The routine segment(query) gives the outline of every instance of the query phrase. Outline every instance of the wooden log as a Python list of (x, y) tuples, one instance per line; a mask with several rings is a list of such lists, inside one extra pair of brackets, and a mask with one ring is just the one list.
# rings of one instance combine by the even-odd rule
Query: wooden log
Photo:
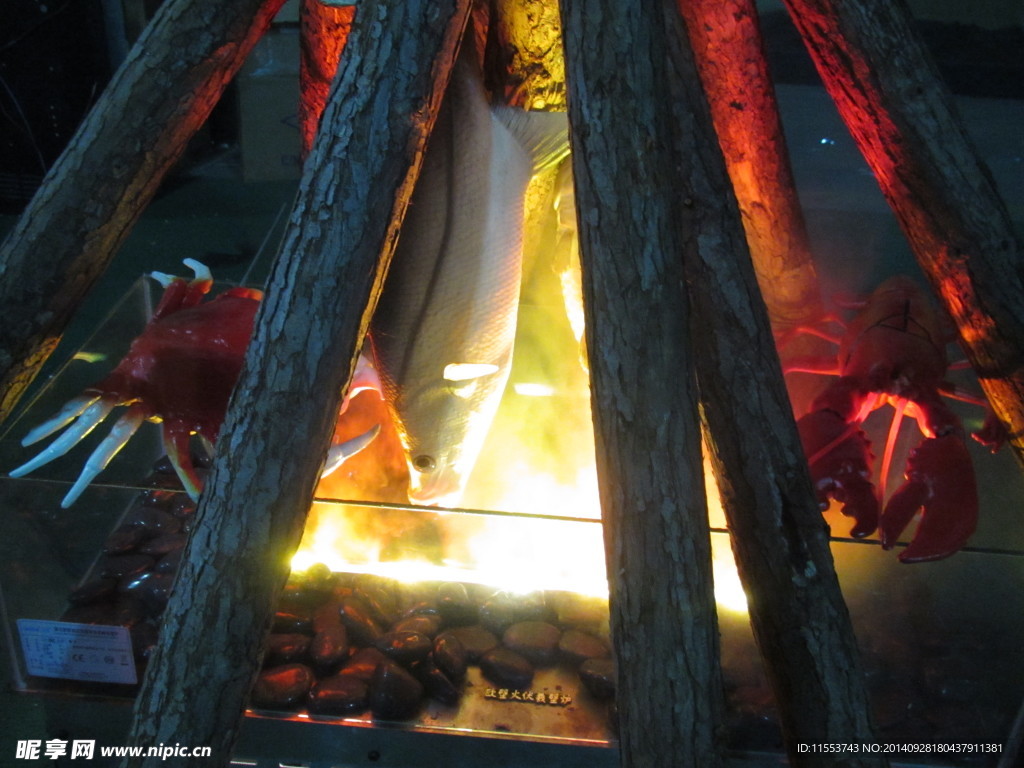
[[(686, 162), (676, 194), (687, 237), (682, 248), (691, 305), (692, 348), (696, 359), (705, 432), (739, 571), (748, 599), (751, 624), (777, 704), (790, 764), (796, 766), (836, 766), (836, 755), (797, 751), (797, 744), (873, 743), (867, 694), (849, 615), (841, 594), (829, 548), (828, 529), (821, 517), (786, 393), (768, 319), (725, 168), (685, 34), (678, 35), (681, 93), (673, 93)], [(843, 755), (843, 766), (885, 766), (884, 756)]]
[(0, 422), (6, 418), (56, 346), (74, 311), (110, 262), (167, 173), (172, 167), (285, 0), (166, 0), (45, 178), (36, 194), (0, 248)]
[(687, 302), (680, 253), (685, 239), (677, 204), (678, 168), (687, 164), (669, 97), (680, 74), (662, 26), (662, 3), (623, 4), (614, 0), (561, 0), (581, 254), (598, 471), (610, 589), (611, 628), (617, 663), (617, 701), (621, 766), (644, 768), (722, 765), (718, 741), (723, 705), (708, 529)]
[[(275, 603), (286, 581), (333, 429), (342, 391), (352, 371), (397, 239), (397, 234), (469, 11), (469, 0), (364, 0), (323, 119), (323, 125), (302, 177), (298, 198), (256, 322), (254, 336), (218, 442), (219, 450), (197, 512), (197, 521), (166, 611), (158, 647), (137, 700), (130, 742), (144, 746), (163, 742), (212, 746), (215, 757), (180, 761), (181, 766), (226, 765), (241, 721), (245, 700), (258, 670)], [(123, 766), (155, 768), (158, 758), (130, 758)]]
[(679, 0), (717, 136), (739, 206), (746, 237), (761, 291), (774, 329), (778, 331), (820, 320), (824, 313), (807, 231), (793, 176), (753, 0)]
[(319, 0), (302, 0), (300, 10), (300, 82), (299, 120), (302, 156), (306, 157), (312, 148), (317, 130), (338, 65), (349, 35), (356, 8), (352, 5), (340, 6), (330, 5)]
[(565, 68), (561, 37), (561, 23), (556, 3), (527, 0), (492, 0), (489, 37), (493, 42), (490, 53), (497, 59), (488, 62), (494, 86), (509, 104), (535, 110), (562, 110), (566, 109)]
[(958, 327), (961, 341), (995, 412), (1009, 429), (1011, 444), (1019, 461), (1024, 464), (1024, 284), (1024, 250), (992, 179), (958, 118), (952, 99), (914, 29), (905, 3), (888, 0), (866, 0), (852, 4), (838, 0), (786, 0), (786, 5), (837, 108), (878, 181), (928, 279)]

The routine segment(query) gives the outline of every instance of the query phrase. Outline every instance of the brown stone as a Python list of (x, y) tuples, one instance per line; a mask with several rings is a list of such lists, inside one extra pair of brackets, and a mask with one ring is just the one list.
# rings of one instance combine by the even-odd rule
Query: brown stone
[(457, 638), (463, 645), (466, 651), (469, 663), (478, 663), (481, 657), (499, 644), (498, 638), (490, 631), (479, 625), (453, 628), (447, 632)]
[(485, 653), (480, 659), (480, 667), (485, 677), (496, 684), (517, 689), (527, 689), (533, 680), (534, 668), (526, 658), (510, 649), (499, 646)]
[(561, 631), (556, 627), (546, 622), (534, 621), (524, 621), (511, 625), (505, 632), (501, 641), (506, 647), (520, 654), (535, 666), (550, 666), (556, 662), (558, 655), (558, 646), (561, 635)]
[(288, 664), (267, 669), (260, 673), (252, 691), (252, 701), (254, 706), (272, 708), (282, 707), (291, 708), (305, 700), (315, 678), (311, 669), (303, 664)]
[(384, 634), (381, 624), (372, 616), (371, 611), (365, 602), (354, 596), (343, 600), (340, 611), (341, 620), (348, 631), (351, 640), (354, 644), (362, 646), (372, 645), (377, 638)]
[(408, 672), (392, 661), (384, 661), (377, 668), (370, 683), (370, 707), (374, 717), (383, 720), (405, 720), (414, 716), (420, 708), (424, 691), (423, 685)]
[(429, 637), (415, 632), (390, 632), (379, 637), (374, 643), (374, 647), (395, 661), (405, 666), (425, 659), (432, 649), (433, 645)]
[(588, 659), (595, 658), (606, 658), (610, 656), (610, 648), (604, 640), (589, 634), (576, 630), (570, 629), (561, 634), (558, 644), (559, 654), (565, 662), (572, 666), (578, 666)]
[(297, 661), (306, 656), (309, 649), (311, 640), (309, 636), (297, 633), (273, 633), (268, 636), (267, 647), (264, 662), (268, 667)]
[(348, 656), (349, 646), (346, 629), (339, 623), (335, 626), (326, 628), (317, 632), (310, 643), (309, 650), (309, 658), (318, 671), (327, 672), (336, 670)]
[(369, 688), (365, 682), (356, 677), (347, 675), (335, 675), (319, 680), (310, 691), (308, 705), (312, 714), (342, 716), (360, 714), (369, 707)]
[(431, 656), (437, 667), (449, 678), (454, 681), (461, 681), (465, 675), (468, 664), (468, 653), (465, 646), (458, 637), (450, 632), (446, 632), (436, 637)]
[(366, 682), (371, 680), (378, 666), (387, 660), (386, 656), (375, 648), (369, 647), (357, 651), (342, 668), (339, 674), (354, 676)]

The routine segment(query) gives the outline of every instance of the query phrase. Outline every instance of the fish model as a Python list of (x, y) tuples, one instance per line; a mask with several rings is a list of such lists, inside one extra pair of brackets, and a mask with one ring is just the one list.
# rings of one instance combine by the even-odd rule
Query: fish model
[(409, 501), (418, 504), (456, 506), (492, 423), (509, 375), (516, 329), (522, 267), (524, 197), (532, 175), (562, 160), (568, 153), (567, 121), (564, 113), (532, 113), (506, 106), (490, 107), (478, 68), (465, 54), (457, 61), (427, 149), (421, 173), (405, 218), (396, 252), (370, 329), (383, 384), (401, 425), (410, 471)]

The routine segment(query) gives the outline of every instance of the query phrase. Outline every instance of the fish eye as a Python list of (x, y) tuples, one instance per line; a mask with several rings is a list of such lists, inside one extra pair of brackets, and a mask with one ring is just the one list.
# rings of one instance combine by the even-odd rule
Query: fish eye
[(428, 455), (421, 455), (414, 458), (412, 463), (415, 469), (421, 472), (428, 472), (434, 469), (436, 465), (436, 463), (433, 457)]

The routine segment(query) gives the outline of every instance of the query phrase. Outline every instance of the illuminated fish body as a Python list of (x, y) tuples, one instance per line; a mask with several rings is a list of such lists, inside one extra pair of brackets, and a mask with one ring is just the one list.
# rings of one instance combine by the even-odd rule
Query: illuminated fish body
[(422, 504), (456, 505), (495, 416), (510, 371), (521, 282), (524, 195), (532, 174), (563, 159), (569, 151), (565, 113), (529, 113), (514, 108), (489, 106), (478, 69), (464, 58), (456, 64), (403, 226), (396, 252), (371, 329), (385, 390), (400, 420), (410, 468), (410, 501)]

